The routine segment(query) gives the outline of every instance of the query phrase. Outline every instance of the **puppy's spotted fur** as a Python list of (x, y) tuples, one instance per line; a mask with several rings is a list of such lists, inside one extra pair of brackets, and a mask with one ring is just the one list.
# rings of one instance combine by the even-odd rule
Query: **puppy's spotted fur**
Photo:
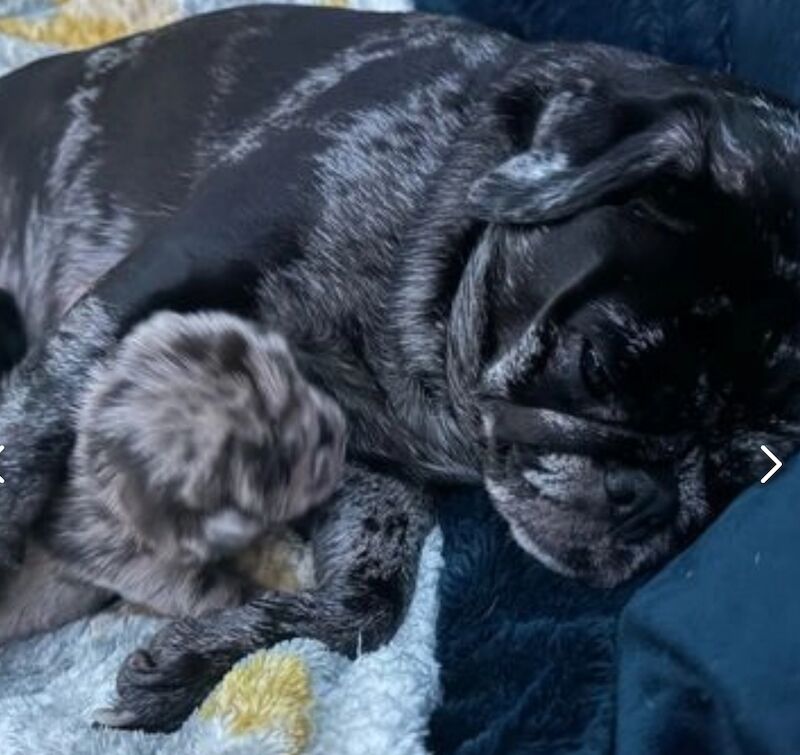
[[(36, 546), (8, 589), (19, 594), (37, 593), (37, 606), (27, 606), (26, 599), (7, 602), (0, 612), (0, 639), (53, 627), (114, 596), (169, 616), (199, 616), (215, 609), (238, 605), (263, 586), (264, 565), (271, 561), (266, 549), (276, 551), (288, 545), (277, 525), (298, 519), (331, 495), (343, 469), (345, 421), (336, 404), (302, 377), (283, 338), (223, 313), (188, 315), (160, 313), (132, 330), (106, 364), (95, 369), (77, 421), (77, 442), (71, 458), (68, 484), (36, 531)], [(77, 581), (87, 584), (85, 595), (68, 605), (55, 598)], [(250, 571), (260, 566), (259, 587)]]
[(166, 555), (204, 560), (224, 555), (227, 547), (240, 547), (268, 525), (298, 518), (330, 495), (340, 476), (344, 452), (345, 421), (336, 403), (302, 377), (284, 338), (224, 313), (185, 315), (160, 313), (134, 329), (94, 377), (78, 417), (78, 439), (72, 461), (72, 487), (99, 501), (128, 528)]

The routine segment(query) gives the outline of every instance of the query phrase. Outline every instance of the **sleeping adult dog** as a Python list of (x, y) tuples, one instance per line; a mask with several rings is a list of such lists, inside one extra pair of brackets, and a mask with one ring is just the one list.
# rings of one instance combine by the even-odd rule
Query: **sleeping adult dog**
[(254, 649), (294, 635), (314, 636), (345, 652), (376, 645), (391, 634), (405, 606), (428, 517), (427, 493), (438, 483), (482, 480), (520, 546), (555, 570), (607, 586), (659, 561), (697, 533), (734, 493), (764, 473), (760, 444), (788, 453), (797, 434), (797, 211), (800, 200), (800, 121), (794, 109), (735, 83), (602, 46), (529, 45), (460, 22), (422, 16), (259, 7), (209, 15), (92, 51), (42, 60), (0, 81), (0, 285), (12, 291), (23, 313), (31, 350), (6, 383), (1, 408), (0, 558), (10, 567), (20, 558), (27, 533), (61, 479), (72, 436), (73, 413), (90, 370), (136, 322), (158, 309), (226, 309), (284, 333), (306, 377), (340, 402), (349, 423), (349, 457), (357, 467), (314, 534), (320, 588), (303, 595), (268, 594), (241, 608), (170, 625), (120, 671), (118, 708), (103, 719), (113, 725), (163, 730), (176, 727), (235, 659)]

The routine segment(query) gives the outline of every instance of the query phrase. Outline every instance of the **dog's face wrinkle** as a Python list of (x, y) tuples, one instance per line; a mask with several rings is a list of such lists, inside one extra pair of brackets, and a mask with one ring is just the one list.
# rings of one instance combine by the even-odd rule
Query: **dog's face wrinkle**
[[(758, 437), (780, 438), (781, 417), (786, 417), (787, 391), (800, 365), (800, 349), (783, 345), (789, 359), (775, 411), (765, 412), (766, 388), (781, 370), (768, 360), (791, 321), (783, 305), (792, 303), (791, 293), (766, 280), (761, 259), (752, 268), (751, 278), (769, 289), (780, 306), (761, 306), (746, 298), (748, 267), (756, 257), (751, 249), (731, 250), (725, 275), (715, 277), (712, 263), (693, 259), (710, 235), (707, 227), (695, 217), (690, 225), (674, 225), (634, 213), (626, 206), (593, 208), (581, 216), (544, 227), (517, 226), (499, 229), (502, 263), (488, 321), (493, 332), (485, 339), (495, 346), (483, 376), (494, 366), (491, 387), (484, 386), (484, 471), (488, 491), (522, 547), (554, 569), (599, 584), (612, 585), (659, 561), (693, 538), (735, 493), (757, 478), (750, 456)], [(656, 258), (652, 265), (619, 276), (618, 285), (582, 303), (557, 326), (543, 362), (533, 353), (508, 363), (509, 374), (495, 374), (503, 354), (518, 348), (539, 308), (568, 275), (574, 278), (576, 267), (594, 265), (615, 243), (628, 244), (635, 238)], [(635, 543), (616, 542), (604, 499), (603, 476), (609, 465), (621, 463), (644, 470), (673, 490), (678, 502), (675, 515)], [(552, 447), (504, 439), (490, 400), (499, 398), (521, 417), (528, 408), (589, 423), (597, 443), (578, 433), (571, 447), (562, 436)], [(615, 440), (615, 427), (634, 435), (678, 439), (647, 459), (626, 454)], [(598, 359), (610, 389), (602, 396), (588, 386), (580, 358), (587, 348)], [(751, 244), (752, 235), (742, 235), (739, 244)], [(683, 202), (669, 208), (679, 216)], [(707, 255), (718, 265), (717, 249)]]

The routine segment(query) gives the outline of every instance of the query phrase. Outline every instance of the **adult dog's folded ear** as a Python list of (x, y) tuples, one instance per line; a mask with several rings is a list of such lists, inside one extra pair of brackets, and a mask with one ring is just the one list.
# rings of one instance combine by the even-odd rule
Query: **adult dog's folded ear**
[(635, 188), (644, 182), (659, 175), (670, 175), (678, 179), (694, 179), (707, 167), (709, 134), (715, 118), (715, 104), (700, 91), (687, 90), (663, 96), (629, 95), (598, 85), (585, 91), (559, 91), (546, 101), (535, 120), (529, 149), (512, 157), (480, 178), (470, 187), (467, 200), (470, 213), (475, 219), (503, 223), (543, 223), (562, 219)]

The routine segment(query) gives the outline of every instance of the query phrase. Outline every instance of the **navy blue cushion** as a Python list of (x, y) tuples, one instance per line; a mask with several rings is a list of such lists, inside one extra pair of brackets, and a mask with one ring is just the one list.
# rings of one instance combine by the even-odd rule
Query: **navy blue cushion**
[(800, 4), (794, 0), (729, 0), (732, 4), (730, 40), (731, 71), (736, 75), (760, 85), (795, 102), (800, 104), (800, 67), (798, 63), (798, 51), (800, 47)]
[(654, 755), (678, 753), (800, 753), (800, 459), (796, 459), (765, 484), (751, 488), (690, 548), (636, 594), (623, 613), (620, 627), (617, 735), (618, 751), (627, 755)]
[(443, 701), (433, 717), (429, 744), (434, 752), (467, 755), (590, 754), (616, 752), (625, 755), (688, 755), (727, 753), (800, 753), (800, 508), (800, 458), (782, 468), (768, 484), (747, 490), (698, 541), (649, 580), (646, 576), (612, 591), (596, 590), (547, 572), (514, 544), (505, 525), (481, 492), (460, 492), (442, 501), (441, 522), (444, 534), (445, 569), (442, 576), (437, 655), (442, 665)]
[(800, 103), (800, 67), (796, 64), (800, 45), (800, 4), (794, 0), (595, 0), (416, 0), (418, 9), (464, 16), (529, 40), (563, 40), (603, 42), (655, 54), (673, 61), (736, 74)]
[(417, 7), (424, 10), (454, 14), (469, 18), (529, 40), (588, 40), (642, 50), (679, 62), (721, 69), (728, 63), (727, 44), (730, 23), (729, 0), (608, 0), (601, 2), (594, 0), (418, 0)]

